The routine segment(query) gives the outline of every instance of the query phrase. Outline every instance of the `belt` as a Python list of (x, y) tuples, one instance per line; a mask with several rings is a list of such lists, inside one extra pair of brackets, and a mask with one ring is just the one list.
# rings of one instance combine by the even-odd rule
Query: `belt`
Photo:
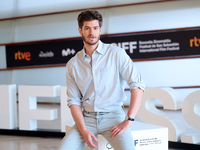
[(85, 110), (84, 109), (84, 113), (95, 115), (100, 114), (104, 115), (110, 113), (108, 112), (89, 112)]

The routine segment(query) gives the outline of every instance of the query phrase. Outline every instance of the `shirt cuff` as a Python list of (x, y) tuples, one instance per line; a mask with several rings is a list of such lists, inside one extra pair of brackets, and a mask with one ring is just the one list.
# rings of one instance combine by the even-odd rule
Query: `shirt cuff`
[(72, 105), (77, 105), (81, 106), (81, 103), (77, 101), (68, 100), (67, 102), (67, 106), (70, 107)]
[(138, 84), (130, 85), (130, 91), (132, 91), (134, 89), (141, 88), (139, 89), (143, 90), (144, 93), (145, 89), (146, 88), (144, 84), (142, 84), (136, 83)]

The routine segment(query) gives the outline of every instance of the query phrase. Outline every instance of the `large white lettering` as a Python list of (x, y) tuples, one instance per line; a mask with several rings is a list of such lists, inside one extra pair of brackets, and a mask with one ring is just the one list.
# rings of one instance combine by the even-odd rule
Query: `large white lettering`
[(16, 85), (0, 85), (0, 128), (5, 129), (13, 129), (17, 127), (17, 115), (16, 98)]
[[(200, 130), (200, 91), (197, 91), (190, 93), (185, 99), (182, 106), (182, 114), (186, 122), (193, 127), (199, 130)], [(200, 142), (200, 135), (196, 134), (192, 135), (188, 135), (186, 134), (181, 136), (181, 141), (183, 142), (195, 144)]]
[(66, 95), (67, 87), (65, 86), (61, 86), (61, 131), (64, 132), (65, 132), (66, 128), (66, 124), (68, 126), (72, 126), (74, 123), (74, 121), (72, 117), (71, 112), (68, 106), (67, 105), (67, 93)]
[[(176, 91), (171, 88), (147, 88), (143, 96), (142, 103), (137, 115), (140, 119), (146, 123), (148, 123), (161, 126), (168, 127), (169, 131), (169, 141), (179, 141), (187, 143), (191, 143), (195, 144), (200, 142), (200, 135), (193, 133), (189, 135), (185, 132), (184, 128), (180, 121), (176, 118), (165, 113), (156, 108), (154, 101), (158, 98), (163, 104), (163, 109), (173, 110), (182, 109), (182, 113), (185, 120), (189, 124), (196, 129), (200, 130), (200, 91), (193, 92), (186, 97), (184, 102), (180, 97)], [(53, 120), (57, 118), (57, 109), (51, 109), (37, 108), (37, 97), (53, 97), (60, 96), (61, 100), (61, 132), (66, 132), (65, 125), (72, 126), (74, 123), (70, 110), (67, 105), (67, 97), (66, 93), (67, 87), (65, 86), (33, 86), (21, 85), (18, 87), (19, 99), (19, 130), (33, 130), (37, 129), (37, 120)], [(0, 85), (0, 119), (5, 121), (0, 121), (0, 128), (5, 129), (12, 129), (17, 127), (17, 123), (16, 90), (16, 85)]]
[(200, 96), (199, 98), (200, 94), (200, 91), (196, 91), (194, 92), (193, 92), (186, 97), (183, 103), (182, 108), (182, 113), (185, 120), (185, 121), (193, 127), (199, 130), (200, 130)]
[(180, 97), (172, 88), (147, 88), (143, 96), (140, 108), (137, 114), (140, 119), (145, 122), (148, 123), (161, 126), (168, 127), (169, 135), (169, 140), (172, 141), (180, 141), (181, 137), (182, 134), (185, 133), (185, 129), (184, 127), (178, 119), (159, 110), (155, 107), (155, 103), (154, 103), (156, 99), (159, 99), (163, 104), (164, 109), (176, 110), (181, 108), (182, 101)]
[(37, 120), (53, 120), (57, 118), (57, 109), (55, 109), (37, 108), (37, 97), (53, 97), (60, 96), (60, 86), (33, 86), (21, 85), (18, 87), (19, 91), (19, 129), (22, 130), (33, 130), (37, 129)]

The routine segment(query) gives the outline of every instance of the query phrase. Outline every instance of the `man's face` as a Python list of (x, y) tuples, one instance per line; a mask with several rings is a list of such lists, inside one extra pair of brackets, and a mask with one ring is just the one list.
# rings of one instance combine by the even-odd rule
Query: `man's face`
[(101, 30), (102, 32), (102, 27), (99, 27), (99, 21), (97, 20), (94, 20), (90, 21), (85, 21), (84, 20), (82, 29), (80, 28), (79, 27), (79, 32), (82, 37), (84, 42), (89, 45), (93, 45), (97, 44), (100, 38)]

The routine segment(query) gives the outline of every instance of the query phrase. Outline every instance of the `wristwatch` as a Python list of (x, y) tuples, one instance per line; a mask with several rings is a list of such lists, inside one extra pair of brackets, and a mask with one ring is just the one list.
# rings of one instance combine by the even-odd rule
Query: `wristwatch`
[(128, 120), (133, 121), (135, 120), (127, 115), (125, 118), (126, 122)]

